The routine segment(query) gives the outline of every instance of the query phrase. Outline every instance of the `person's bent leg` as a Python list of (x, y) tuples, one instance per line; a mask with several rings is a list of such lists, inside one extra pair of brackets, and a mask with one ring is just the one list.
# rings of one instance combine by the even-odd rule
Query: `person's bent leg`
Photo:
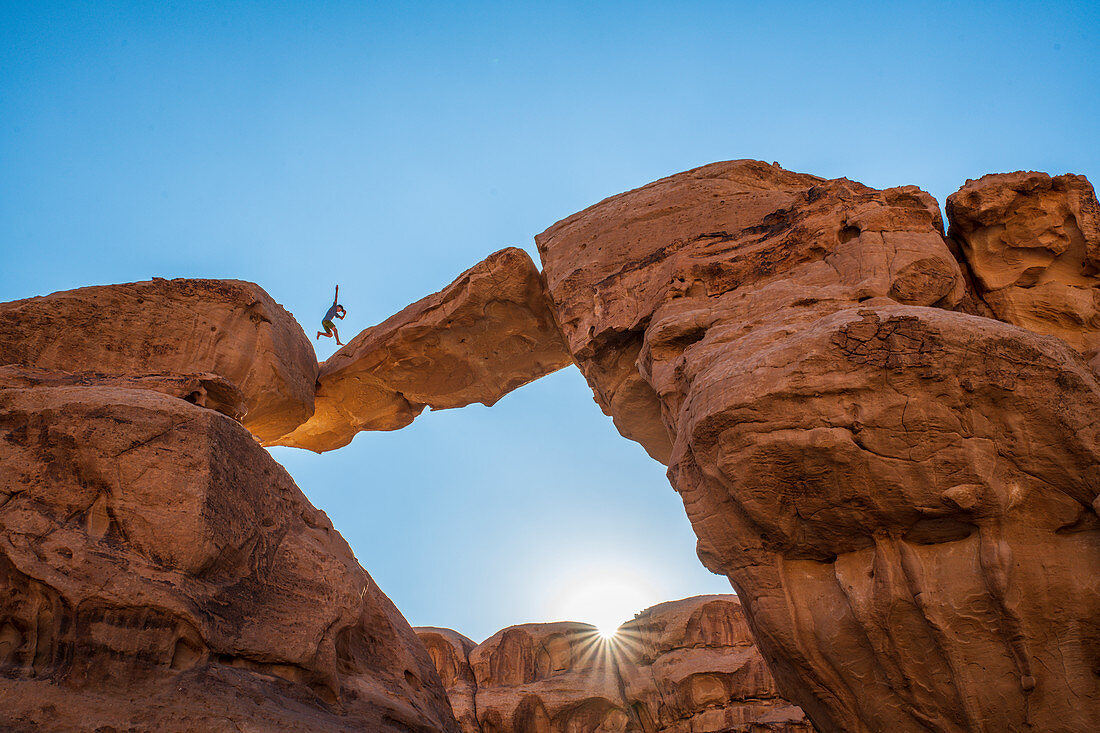
[(337, 345), (343, 346), (344, 345), (340, 340), (338, 332), (338, 331), (335, 327), (333, 329), (333, 333), (335, 337)]

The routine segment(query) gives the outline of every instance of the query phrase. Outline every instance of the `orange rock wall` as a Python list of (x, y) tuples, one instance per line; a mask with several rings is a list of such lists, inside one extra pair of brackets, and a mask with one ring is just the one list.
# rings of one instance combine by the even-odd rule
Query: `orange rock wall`
[(733, 161), (688, 171), (605, 200), (536, 236), (551, 298), (570, 351), (617, 428), (666, 464), (699, 540), (697, 553), (708, 568), (728, 576), (742, 599), (751, 629), (784, 695), (801, 706), (821, 731), (1082, 731), (1100, 719), (1100, 680), (1094, 673), (1098, 650), (1100, 543), (1095, 498), (1100, 492), (1100, 384), (1083, 357), (1065, 341), (967, 312), (967, 277), (950, 251), (934, 199), (913, 186), (878, 191), (844, 179), (824, 180), (753, 161)]
[(238, 423), (219, 413), (154, 390), (136, 389), (107, 379), (107, 384), (0, 388), (0, 699), (0, 728), (7, 730), (317, 731), (458, 732), (434, 665), (407, 623), (361, 567), (325, 515), (311, 506), (288, 475)]

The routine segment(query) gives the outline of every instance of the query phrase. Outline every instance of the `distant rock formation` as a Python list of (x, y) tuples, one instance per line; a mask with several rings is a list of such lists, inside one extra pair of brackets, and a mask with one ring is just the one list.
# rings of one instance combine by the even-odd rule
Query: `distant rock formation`
[(291, 431), (312, 415), (318, 365), (312, 347), (298, 323), (258, 285), (237, 280), (157, 279), (138, 283), (89, 287), (0, 304), (0, 366), (13, 365), (69, 373), (87, 373), (133, 378), (153, 373), (177, 375), (215, 374), (236, 386), (243, 395), (245, 411), (242, 424), (262, 440), (272, 439)]
[[(131, 730), (458, 732), (432, 661), (404, 619), (363, 570), (324, 514), (312, 507), (287, 474), (236, 421), (185, 399), (204, 391), (222, 406), (242, 391), (218, 377), (93, 377), (5, 366), (0, 372), (0, 696), (0, 729), (16, 731)], [(187, 367), (163, 353), (170, 342), (165, 338), (157, 361)], [(122, 353), (144, 353), (128, 343)]]
[(1089, 580), (1100, 568), (1097, 495), (1100, 491), (1100, 384), (1081, 356), (1063, 341), (959, 310), (978, 310), (949, 246), (934, 199), (913, 186), (878, 191), (844, 179), (824, 180), (753, 161), (733, 161), (681, 173), (601, 202), (536, 236), (550, 296), (571, 353), (618, 429), (665, 463), (698, 537), (698, 553), (707, 568), (730, 577), (782, 694), (801, 706), (821, 731), (1088, 730), (1100, 716), (1100, 679), (1096, 675), (1100, 594)]
[(1006, 174), (992, 174), (968, 183), (947, 199), (946, 208), (950, 224), (949, 235), (961, 245), (961, 252), (974, 275), (980, 296), (998, 319), (1039, 333), (1057, 336), (1092, 360), (1094, 369), (1100, 366), (1100, 211), (1093, 188), (1083, 176), (1067, 175), (1052, 177), (1044, 173), (1018, 172)]
[(477, 685), (468, 660), (470, 651), (477, 646), (475, 642), (450, 629), (431, 627), (417, 627), (413, 629), (424, 644), (440, 677), (450, 703), (454, 715), (461, 728), (462, 733), (482, 733), (477, 720), (476, 697)]
[(568, 622), (519, 625), (502, 630), (480, 645), (450, 630), (431, 628), (414, 629), (429, 649), (465, 733), (807, 733), (813, 730), (801, 710), (779, 697), (773, 681), (751, 639), (736, 595), (696, 597), (654, 606), (622, 626), (614, 639), (605, 641), (591, 625)]
[(362, 332), (324, 363), (319, 376), (314, 417), (287, 435), (268, 442), (321, 452), (345, 446), (362, 430), (394, 430), (408, 425), (427, 406), (437, 409), (461, 407), (477, 402), (490, 406), (511, 390), (572, 363), (551, 314), (540, 274), (525, 251), (507, 247), (468, 270), (440, 292), (424, 298), (380, 324)]

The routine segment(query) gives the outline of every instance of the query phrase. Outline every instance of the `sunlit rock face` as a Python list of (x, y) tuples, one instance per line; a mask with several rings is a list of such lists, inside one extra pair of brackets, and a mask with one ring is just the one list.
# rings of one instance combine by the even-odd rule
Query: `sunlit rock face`
[[(260, 439), (272, 439), (292, 430), (312, 415), (318, 366), (312, 347), (297, 321), (259, 286), (238, 280), (157, 279), (145, 282), (89, 287), (0, 304), (0, 364), (35, 368), (62, 373), (139, 377), (146, 375), (217, 375), (238, 388), (244, 397), (243, 424)], [(205, 400), (205, 394), (199, 389), (194, 400)]]
[(1100, 332), (1100, 209), (1092, 186), (1084, 176), (1072, 175), (1051, 176), (1033, 171), (986, 175), (975, 181), (970, 181), (947, 199), (946, 208), (950, 224), (949, 235), (958, 242), (977, 283), (979, 293), (998, 319), (1041, 333), (1058, 336), (1099, 365)]
[(322, 452), (345, 446), (361, 430), (394, 430), (408, 425), (427, 406), (438, 409), (462, 407), (476, 402), (491, 405), (512, 390), (571, 363), (549, 308), (539, 271), (526, 253), (514, 247), (498, 251), (462, 274), (442, 291), (425, 297), (380, 324), (362, 332), (324, 363), (318, 380), (315, 415), (288, 435), (272, 440), (268, 444), (296, 447)]
[(588, 731), (603, 733), (621, 733), (630, 729), (631, 717), (621, 698), (615, 657), (593, 626), (570, 622), (515, 625), (498, 632), (470, 652), (469, 659), (477, 684), (476, 707), (481, 733), (557, 733)]
[(22, 731), (122, 730), (458, 732), (432, 661), (404, 619), (357, 563), (348, 545), (247, 431), (229, 417), (155, 390), (134, 388), (115, 378), (98, 387), (87, 378), (78, 385), (7, 385), (0, 396), (0, 729)]
[(847, 180), (824, 180), (753, 161), (734, 161), (685, 172), (609, 199), (558, 223), (537, 238), (549, 292), (571, 353), (620, 431), (666, 463), (699, 539), (699, 556), (710, 569), (728, 575), (741, 597), (751, 627), (784, 695), (804, 708), (819, 730), (904, 731), (1087, 730), (1100, 715), (1097, 681), (1100, 542), (1093, 502), (1100, 490), (1097, 426), (1100, 386), (1080, 355), (1063, 341), (955, 310), (965, 296), (965, 280), (945, 242), (936, 202), (913, 186), (877, 191)]
[(577, 623), (525, 624), (504, 629), (477, 646), (452, 630), (417, 628), (438, 669), (464, 733), (807, 733), (813, 730), (801, 710), (779, 697), (774, 683), (752, 641), (736, 595), (698, 597), (657, 605), (621, 627), (615, 637), (603, 640), (592, 626)]

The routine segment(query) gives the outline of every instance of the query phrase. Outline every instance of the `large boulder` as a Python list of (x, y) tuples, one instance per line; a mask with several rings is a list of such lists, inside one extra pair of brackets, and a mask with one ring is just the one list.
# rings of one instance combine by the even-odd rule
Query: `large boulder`
[(347, 445), (358, 432), (366, 430), (394, 430), (408, 425), (427, 405), (434, 409), (458, 408), (477, 402), (490, 406), (512, 390), (572, 363), (550, 311), (541, 276), (528, 255), (518, 248), (508, 248), (495, 253), (468, 270), (441, 291), (421, 299), (380, 324), (362, 332), (324, 363), (318, 380), (315, 415), (288, 435), (271, 440), (268, 444), (305, 448), (319, 453)]
[(537, 238), (549, 291), (571, 353), (619, 430), (666, 463), (699, 540), (698, 553), (709, 569), (729, 576), (744, 604), (747, 620), (784, 696), (801, 706), (821, 731), (1086, 730), (1100, 715), (1100, 690), (1094, 670), (1100, 644), (1095, 608), (1100, 607), (1100, 544), (1094, 500), (1100, 491), (1100, 452), (1095, 415), (1100, 407), (1100, 387), (1080, 355), (1061, 342), (991, 319), (953, 311), (965, 295), (965, 279), (944, 239), (937, 204), (913, 186), (877, 191), (844, 179), (824, 180), (753, 161), (734, 161), (685, 172), (609, 199), (556, 224)]
[(272, 439), (289, 432), (311, 416), (318, 365), (312, 347), (297, 321), (259, 286), (238, 280), (158, 279), (150, 281), (83, 288), (0, 304), (0, 366), (13, 365), (66, 373), (138, 377), (159, 372), (182, 376), (213, 373), (236, 386), (243, 393), (245, 412), (242, 423), (260, 439)]
[(673, 374), (652, 373), (673, 365), (686, 350), (721, 324), (727, 341), (750, 334), (764, 321), (796, 328), (820, 314), (880, 296), (913, 305), (954, 305), (964, 294), (964, 283), (956, 262), (944, 242), (938, 205), (928, 194), (913, 186), (878, 191), (845, 179), (827, 180), (754, 161), (731, 161), (695, 169), (607, 199), (556, 224), (536, 237), (550, 296), (571, 353), (594, 390), (597, 400), (624, 436), (639, 441), (655, 459), (668, 463), (680, 389)]
[(736, 595), (699, 596), (654, 606), (622, 626), (612, 638), (602, 638), (591, 625), (568, 622), (519, 625), (502, 630), (479, 645), (448, 629), (424, 628), (416, 630), (428, 648), (465, 733), (811, 733), (812, 729), (801, 710), (779, 697), (774, 682), (752, 640)]
[(317, 731), (458, 732), (433, 664), (406, 621), (360, 566), (325, 514), (312, 507), (284, 470), (232, 419), (179, 398), (110, 381), (108, 385), (14, 386), (0, 390), (0, 680), (0, 727), (7, 730)]
[(951, 237), (957, 241), (977, 283), (979, 294), (998, 319), (1041, 333), (1059, 337), (1100, 365), (1100, 210), (1093, 187), (1084, 176), (1067, 174), (1053, 177), (1043, 173), (1021, 171), (1007, 174), (992, 174), (967, 182), (960, 190), (948, 197), (946, 205)]

